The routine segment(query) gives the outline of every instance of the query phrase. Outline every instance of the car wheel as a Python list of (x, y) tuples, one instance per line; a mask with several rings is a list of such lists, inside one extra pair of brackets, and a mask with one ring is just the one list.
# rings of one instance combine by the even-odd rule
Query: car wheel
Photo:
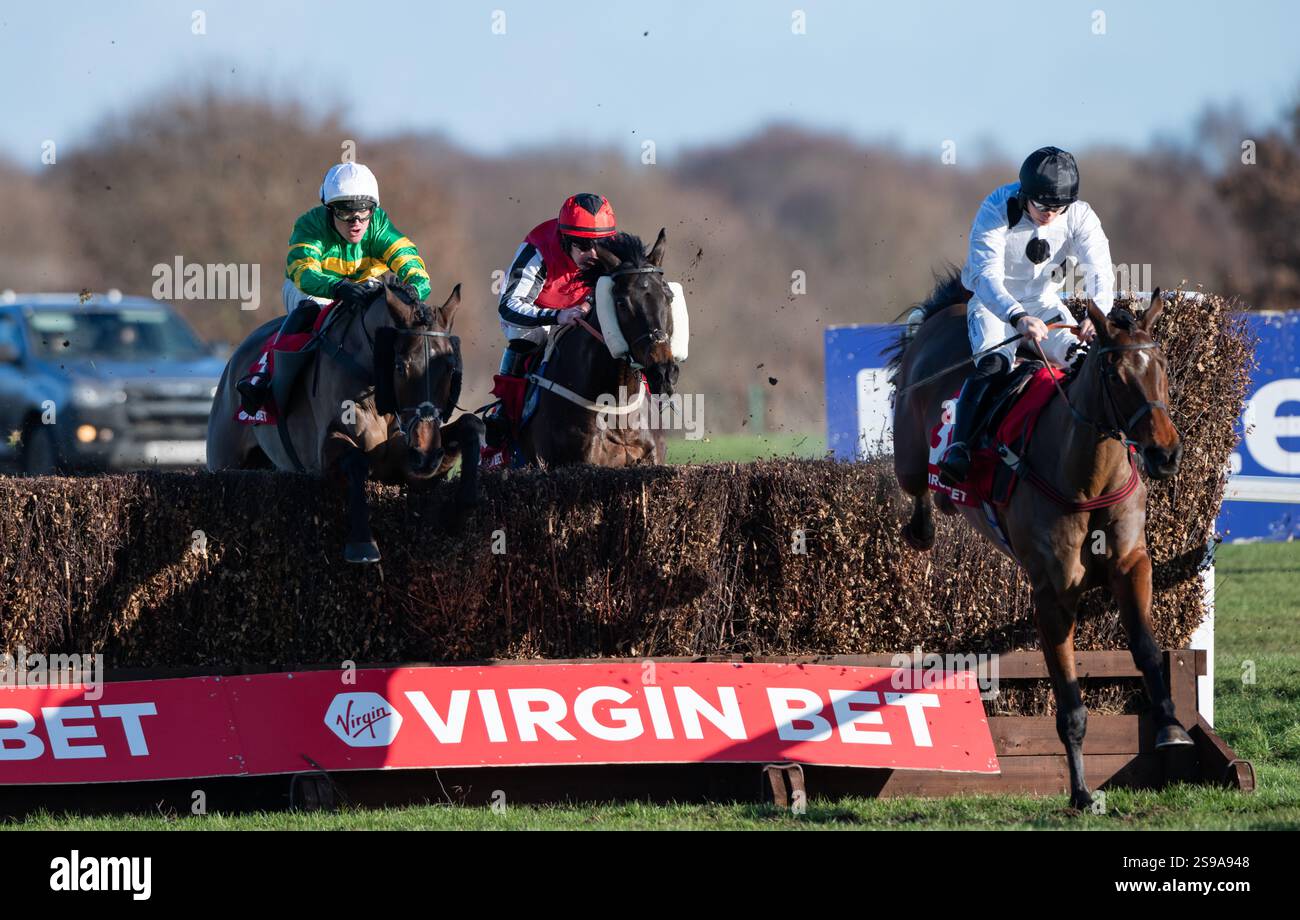
[(38, 425), (30, 430), (25, 440), (25, 447), (23, 457), (23, 472), (29, 475), (52, 475), (58, 471), (59, 463), (58, 451), (54, 433), (48, 426)]

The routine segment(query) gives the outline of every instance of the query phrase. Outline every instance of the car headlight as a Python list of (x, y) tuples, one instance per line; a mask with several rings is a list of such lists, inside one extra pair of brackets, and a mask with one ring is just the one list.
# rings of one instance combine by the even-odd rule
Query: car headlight
[(77, 384), (72, 387), (70, 396), (73, 404), (82, 408), (98, 408), (126, 402), (126, 392), (120, 388), (106, 387), (101, 387), (89, 384)]

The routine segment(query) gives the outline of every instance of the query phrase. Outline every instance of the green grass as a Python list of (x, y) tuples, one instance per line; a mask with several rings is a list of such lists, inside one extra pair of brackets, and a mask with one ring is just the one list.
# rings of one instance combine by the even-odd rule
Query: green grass
[[(1065, 810), (1065, 796), (966, 796), (945, 798), (853, 799), (830, 803), (812, 799), (805, 814), (796, 816), (765, 806), (745, 804), (671, 805), (628, 804), (505, 808), (500, 814), (486, 807), (426, 806), (389, 809), (347, 809), (332, 813), (273, 813), (171, 817), (154, 814), (100, 818), (39, 814), (10, 826), (35, 829), (812, 829), (857, 828), (924, 829), (942, 828), (1221, 829), (1300, 828), (1300, 543), (1221, 546), (1216, 569), (1216, 729), (1240, 756), (1254, 762), (1258, 791), (1248, 795), (1217, 788), (1179, 785), (1156, 791), (1110, 790), (1106, 796), (1106, 814), (1075, 816)], [(705, 442), (673, 442), (668, 457), (677, 462), (713, 462), (789, 454), (819, 456), (824, 442), (815, 436), (725, 436)]]
[(1215, 720), (1218, 731), (1239, 756), (1254, 763), (1261, 797), (1277, 799), (1280, 819), (1285, 816), (1291, 827), (1300, 827), (1300, 543), (1256, 544), (1220, 546), (1216, 566)]
[(265, 813), (170, 818), (156, 814), (95, 818), (42, 815), (31, 816), (19, 826), (28, 829), (134, 830), (584, 830), (918, 829), (1108, 829), (1163, 828), (1230, 829), (1296, 828), (1300, 822), (1295, 790), (1264, 788), (1249, 797), (1221, 789), (1179, 786), (1156, 792), (1113, 790), (1106, 797), (1107, 814), (1074, 815), (1066, 810), (1064, 796), (966, 796), (941, 799), (847, 799), (832, 803), (812, 800), (803, 816), (756, 804), (652, 805), (641, 803), (606, 805), (505, 807), (499, 814), (486, 807), (429, 805), (390, 809), (351, 809), (328, 813)]
[(667, 447), (667, 461), (674, 464), (689, 463), (746, 462), (759, 459), (792, 456), (807, 458), (820, 458), (825, 453), (825, 436), (820, 434), (771, 433), (759, 435), (733, 434), (715, 435), (695, 441), (678, 438), (669, 439)]

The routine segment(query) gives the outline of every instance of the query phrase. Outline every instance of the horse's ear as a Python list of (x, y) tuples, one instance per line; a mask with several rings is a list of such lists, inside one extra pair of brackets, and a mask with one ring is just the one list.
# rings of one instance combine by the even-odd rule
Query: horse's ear
[(414, 315), (414, 310), (395, 294), (391, 287), (385, 286), (385, 299), (388, 310), (395, 323), (399, 326), (406, 327), (413, 325)]
[(1092, 321), (1094, 327), (1098, 334), (1113, 337), (1114, 332), (1113, 327), (1106, 315), (1100, 310), (1092, 299), (1088, 298), (1085, 303), (1088, 319)]
[(461, 302), (461, 284), (457, 282), (448, 298), (439, 309), (443, 325), (450, 330), (455, 314)]
[(1156, 288), (1152, 293), (1149, 307), (1143, 314), (1139, 322), (1142, 329), (1150, 335), (1155, 321), (1164, 307), (1164, 302), (1160, 288)]
[(597, 257), (601, 265), (607, 273), (613, 272), (621, 263), (621, 259), (602, 245), (598, 243), (596, 249)]
[(655, 243), (647, 255), (648, 261), (656, 267), (662, 267), (666, 246), (666, 228), (661, 228)]

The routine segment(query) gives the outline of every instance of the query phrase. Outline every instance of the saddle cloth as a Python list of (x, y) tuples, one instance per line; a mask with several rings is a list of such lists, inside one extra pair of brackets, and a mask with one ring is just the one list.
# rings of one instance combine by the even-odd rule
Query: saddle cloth
[(995, 417), (992, 439), (986, 434), (972, 452), (971, 474), (966, 481), (950, 488), (940, 481), (937, 463), (949, 446), (953, 425), (942, 421), (931, 431), (928, 471), (928, 482), (931, 490), (946, 493), (956, 505), (979, 508), (989, 504), (1002, 507), (1011, 499), (1019, 474), (1001, 462), (998, 448), (1004, 446), (1017, 456), (1022, 455), (1031, 438), (1038, 418), (1055, 393), (1055, 382), (1065, 375), (1060, 369), (1039, 366), (1025, 375), (1019, 390), (998, 422)]
[[(276, 353), (295, 354), (302, 352), (314, 339), (316, 334), (323, 326), (325, 319), (335, 305), (331, 303), (322, 308), (310, 331), (282, 335), (276, 342), (277, 333), (273, 333), (265, 340), (261, 353), (248, 369), (248, 373), (271, 376), (275, 380)], [(252, 425), (275, 424), (278, 418), (275, 395), (268, 395), (265, 405), (255, 414), (250, 416), (241, 408), (236, 410), (235, 421), (241, 424)], [(306, 365), (307, 361), (299, 361), (289, 372), (295, 375)], [(293, 380), (280, 380), (279, 384), (291, 384)], [(277, 390), (288, 392), (278, 385)]]

